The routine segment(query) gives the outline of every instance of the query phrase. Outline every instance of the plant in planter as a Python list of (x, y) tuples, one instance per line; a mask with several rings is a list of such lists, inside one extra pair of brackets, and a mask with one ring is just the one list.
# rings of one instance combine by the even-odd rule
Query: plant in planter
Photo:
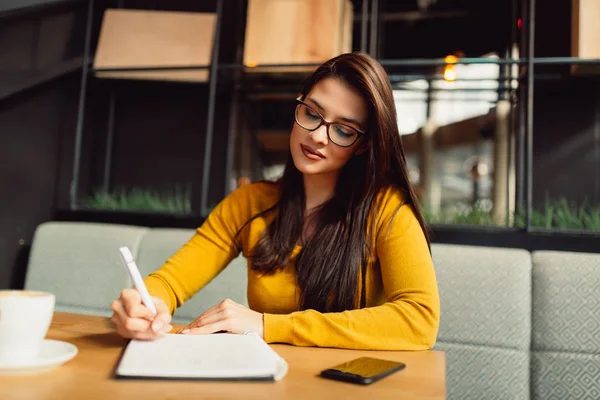
[(121, 188), (111, 191), (97, 190), (89, 197), (82, 199), (81, 203), (86, 209), (103, 210), (134, 211), (143, 211), (162, 212), (178, 214), (189, 214), (192, 212), (191, 205), (191, 186), (184, 187), (186, 188), (177, 187), (171, 190), (159, 192), (159, 191), (142, 188), (135, 188), (128, 190)]
[[(543, 208), (532, 210), (531, 219), (531, 226), (549, 229), (570, 229), (600, 231), (600, 205), (590, 205), (585, 202), (581, 205), (569, 204), (565, 198), (554, 201), (547, 200)], [(430, 224), (458, 224), (492, 226), (497, 226), (492, 217), (490, 207), (484, 202), (478, 202), (475, 206), (464, 204), (458, 204), (446, 209), (436, 215), (424, 209), (425, 220)], [(524, 227), (526, 222), (525, 212), (521, 212), (514, 215), (514, 226)]]

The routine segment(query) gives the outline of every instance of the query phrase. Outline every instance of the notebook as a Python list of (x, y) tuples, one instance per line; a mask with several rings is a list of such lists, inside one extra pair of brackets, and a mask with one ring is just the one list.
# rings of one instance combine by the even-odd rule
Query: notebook
[(288, 364), (256, 334), (252, 333), (243, 335), (223, 333), (208, 335), (192, 335), (168, 334), (162, 338), (152, 341), (131, 340), (126, 347), (114, 374), (119, 378), (182, 379), (230, 380), (267, 380), (276, 381), (281, 379), (287, 374)]

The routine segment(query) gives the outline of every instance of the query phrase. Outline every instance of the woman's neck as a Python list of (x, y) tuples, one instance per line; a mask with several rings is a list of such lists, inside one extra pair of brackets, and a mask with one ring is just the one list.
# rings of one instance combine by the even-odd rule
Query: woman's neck
[(305, 201), (306, 211), (314, 209), (327, 201), (333, 197), (336, 183), (337, 182), (338, 174), (318, 174), (316, 175), (303, 175), (305, 196)]

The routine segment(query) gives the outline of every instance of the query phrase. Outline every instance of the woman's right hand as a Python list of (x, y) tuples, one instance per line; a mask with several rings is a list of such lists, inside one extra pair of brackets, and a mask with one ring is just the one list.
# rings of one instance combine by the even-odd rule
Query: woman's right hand
[(111, 303), (111, 308), (114, 312), (111, 320), (115, 324), (118, 334), (125, 338), (143, 340), (153, 340), (161, 337), (172, 330), (170, 312), (164, 301), (156, 297), (152, 297), (157, 311), (155, 316), (142, 302), (141, 297), (138, 291), (134, 289), (126, 289), (121, 292), (120, 297)]

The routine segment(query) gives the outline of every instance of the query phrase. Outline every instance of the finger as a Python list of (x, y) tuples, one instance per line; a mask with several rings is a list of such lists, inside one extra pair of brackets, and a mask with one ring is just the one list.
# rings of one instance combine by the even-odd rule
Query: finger
[(232, 317), (232, 313), (230, 309), (226, 309), (214, 313), (210, 315), (200, 318), (196, 324), (189, 328), (196, 328), (211, 324), (219, 321), (227, 319)]
[(154, 340), (165, 335), (160, 334), (155, 334), (149, 331), (144, 331), (138, 332), (140, 331), (133, 332), (129, 331), (122, 327), (117, 327), (117, 333), (121, 336), (128, 339), (144, 340), (148, 341), (150, 340)]
[(157, 313), (169, 313), (170, 315), (170, 311), (167, 305), (161, 298), (154, 296), (150, 297), (152, 298), (154, 304), (157, 311)]
[(150, 330), (150, 322), (144, 319), (134, 318), (128, 318), (122, 321), (122, 326), (127, 330), (133, 333), (136, 332), (145, 332)]
[(192, 335), (210, 334), (221, 331), (231, 332), (230, 325), (230, 320), (220, 320), (220, 321), (202, 326), (203, 327), (191, 328), (188, 330), (184, 330), (183, 334)]
[(204, 314), (203, 314), (197, 318), (193, 321), (187, 325), (180, 328), (176, 333), (181, 333), (185, 330), (189, 330), (191, 328), (195, 326), (199, 323), (200, 319)]
[(216, 312), (221, 309), (223, 305), (223, 301), (222, 301), (219, 303), (207, 310), (203, 313), (197, 318), (192, 323), (196, 322), (202, 318), (206, 316), (210, 315), (215, 312)]
[(153, 298), (157, 313), (155, 317), (155, 318), (160, 319), (166, 324), (168, 324), (171, 322), (172, 318), (171, 312), (164, 301), (158, 298)]
[(122, 332), (122, 336), (134, 339), (147, 340), (153, 340), (162, 337), (172, 329), (171, 325), (164, 326), (166, 327), (161, 326), (160, 329), (153, 330), (150, 322), (144, 319), (140, 319), (128, 318), (117, 326), (117, 333)]
[(119, 325), (116, 325), (116, 333), (120, 336), (126, 339), (132, 339), (133, 337), (132, 333), (126, 330)]
[(180, 328), (176, 333), (183, 333), (184, 330), (188, 330), (192, 328), (200, 325), (200, 321), (206, 318), (212, 317), (214, 314), (222, 312), (225, 310), (231, 309), (232, 306), (238, 306), (240, 305), (228, 298), (227, 298), (222, 301), (208, 310), (203, 313), (185, 327)]
[(148, 330), (150, 324), (148, 320), (137, 318), (133, 318), (128, 316), (125, 311), (123, 307), (121, 302), (115, 302), (111, 306), (115, 312), (116, 318), (113, 319), (113, 322), (117, 325), (131, 332), (136, 331), (141, 331)]
[(154, 317), (152, 328), (155, 332), (162, 330), (166, 332), (170, 332), (172, 330), (172, 326), (170, 325), (172, 318), (170, 311), (165, 302), (161, 299), (157, 297), (151, 297), (155, 305), (157, 313)]
[(186, 326), (179, 329), (176, 333), (182, 333), (184, 330), (189, 329), (193, 327), (198, 325), (201, 319), (213, 314), (213, 313), (218, 311), (221, 306), (223, 305), (223, 301), (222, 301), (203, 313), (194, 320), (191, 322)]
[(230, 308), (234, 307), (239, 306), (239, 304), (229, 298), (225, 298), (221, 303), (221, 308)]
[(110, 306), (113, 311), (114, 311), (115, 315), (117, 318), (113, 322), (117, 323), (127, 318), (127, 314), (124, 308), (123, 304), (121, 300), (113, 300), (113, 301)]
[(152, 324), (150, 328), (154, 334), (164, 334), (169, 333), (173, 330), (173, 326), (170, 324), (162, 322), (159, 318), (152, 323)]
[(141, 297), (138, 291), (134, 289), (125, 289), (121, 292), (120, 299), (127, 315), (131, 315), (136, 307), (142, 305)]
[(226, 298), (218, 304), (214, 306), (210, 309), (204, 312), (199, 318), (202, 318), (203, 316), (207, 316), (216, 312), (224, 310), (232, 307), (237, 305), (239, 304), (235, 303), (232, 299)]
[(165, 334), (169, 332), (173, 329), (172, 325), (170, 323), (166, 323), (160, 318), (156, 318), (149, 327), (149, 328), (153, 333), (158, 334)]
[(115, 311), (111, 317), (110, 319), (117, 329), (118, 330), (121, 325), (122, 325), (121, 320), (118, 314)]
[(129, 317), (135, 318), (139, 318), (144, 319), (149, 321), (153, 321), (155, 319), (155, 315), (153, 314), (151, 310), (144, 305), (140, 303), (141, 304), (134, 305), (129, 309), (127, 309), (127, 313)]
[[(125, 289), (122, 293), (122, 297), (126, 298), (123, 302), (126, 311), (129, 317), (137, 318), (141, 318), (145, 319), (149, 321), (154, 321), (155, 317), (154, 313), (147, 307), (142, 302), (141, 297), (138, 291), (133, 289)], [(169, 320), (165, 322), (171, 322)]]
[(213, 313), (209, 314), (207, 313), (203, 314), (191, 323), (184, 327), (179, 329), (176, 333), (183, 333), (184, 330), (188, 331), (193, 328), (196, 328), (225, 319), (230, 316), (231, 310), (226, 309), (222, 310), (215, 309)]
[(117, 328), (117, 333), (123, 337), (148, 340), (164, 335), (164, 330), (159, 330), (155, 333), (150, 327), (150, 322), (144, 319), (128, 317), (120, 300), (114, 300), (111, 304), (114, 314), (111, 319)]

